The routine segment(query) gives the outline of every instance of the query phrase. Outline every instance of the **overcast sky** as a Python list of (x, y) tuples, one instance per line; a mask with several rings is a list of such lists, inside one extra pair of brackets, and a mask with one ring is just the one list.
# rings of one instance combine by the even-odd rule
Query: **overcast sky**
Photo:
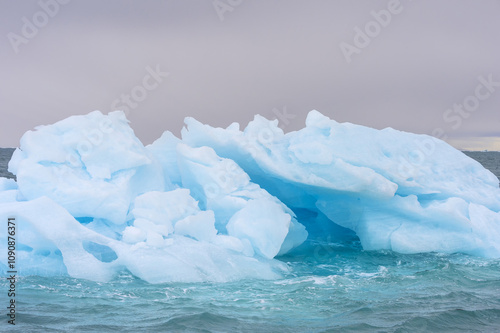
[(340, 122), (351, 122), (378, 128), (390, 127), (407, 131), (445, 136), (450, 143), (462, 149), (500, 149), (500, 0), (452, 0), (442, 1), (420, 0), (361, 1), (305, 0), (216, 0), (141, 1), (61, 0), (19, 1), (0, 0), (0, 147), (16, 147), (23, 133), (39, 125), (52, 123), (69, 116), (99, 110), (105, 113), (117, 108), (126, 109), (132, 127), (144, 144), (149, 144), (168, 129), (178, 136), (185, 116), (192, 116), (205, 123), (225, 127), (236, 121), (245, 126), (257, 113), (271, 119), (285, 112), (292, 116), (281, 117), (281, 125), (287, 132), (303, 127), (306, 114), (313, 108)]

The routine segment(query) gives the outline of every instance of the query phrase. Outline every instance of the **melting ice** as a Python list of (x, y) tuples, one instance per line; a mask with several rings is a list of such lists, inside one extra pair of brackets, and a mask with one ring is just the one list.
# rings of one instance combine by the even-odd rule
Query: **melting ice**
[[(379, 130), (347, 123), (338, 123), (316, 111), (310, 111), (303, 129), (285, 134), (278, 126), (277, 120), (271, 121), (257, 115), (242, 132), (236, 122), (225, 129), (205, 125), (186, 117), (181, 140), (168, 131), (146, 148), (135, 135), (122, 111), (106, 114), (96, 111), (84, 116), (73, 116), (49, 126), (40, 126), (24, 135), (9, 164), (9, 171), (16, 175), (17, 181), (0, 177), (0, 221), (15, 216), (19, 226), (17, 245), (20, 274), (65, 275), (105, 282), (125, 269), (141, 279), (153, 283), (165, 282), (228, 281), (250, 278), (274, 279), (289, 268), (278, 257), (297, 248), (308, 239), (329, 233), (342, 238), (347, 229), (357, 236), (365, 250), (387, 249), (403, 253), (436, 252), (460, 252), (483, 257), (500, 258), (500, 192), (498, 179), (478, 163), (444, 142), (428, 136), (402, 132), (390, 128)], [(6, 258), (0, 258), (0, 271), (7, 272)], [(0, 237), (6, 240), (6, 228), (1, 228)]]

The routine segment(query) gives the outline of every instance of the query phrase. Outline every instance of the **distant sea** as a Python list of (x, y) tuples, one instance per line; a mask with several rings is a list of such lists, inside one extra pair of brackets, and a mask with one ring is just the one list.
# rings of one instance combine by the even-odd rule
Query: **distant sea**
[(15, 149), (13, 148), (0, 148), (0, 177), (13, 178), (15, 178), (15, 176), (9, 172), (7, 171), (8, 167), (8, 164)]
[(483, 165), (485, 168), (489, 170), (494, 174), (500, 179), (500, 152), (493, 151), (489, 152), (484, 152), (472, 151), (470, 152), (463, 152), (468, 156), (474, 159)]
[[(412, 332), (500, 332), (500, 259), (488, 259), (459, 254), (430, 253), (409, 255), (386, 251), (364, 251), (357, 239), (338, 239), (326, 237), (308, 241), (293, 253), (277, 258), (289, 265), (290, 271), (278, 280), (249, 280), (227, 283), (168, 283), (153, 285), (137, 279), (125, 270), (110, 283), (100, 283), (66, 277), (21, 276), (17, 282), (17, 326), (7, 325), (5, 293), (8, 289), (8, 281), (4, 278), (0, 279), (0, 332)], [(500, 152), (466, 152), (500, 177)], [(12, 177), (6, 173), (6, 164), (13, 150), (0, 149), (0, 175)]]

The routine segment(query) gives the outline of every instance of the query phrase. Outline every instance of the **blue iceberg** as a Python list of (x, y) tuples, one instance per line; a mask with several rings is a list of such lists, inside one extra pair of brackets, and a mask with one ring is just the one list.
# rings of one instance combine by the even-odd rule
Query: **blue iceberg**
[[(475, 161), (442, 141), (429, 136), (402, 132), (389, 128), (378, 130), (348, 123), (338, 123), (316, 111), (309, 112), (304, 129), (285, 134), (278, 126), (278, 121), (256, 116), (242, 132), (236, 122), (225, 129), (202, 124), (194, 119), (186, 118), (181, 140), (168, 131), (150, 145), (144, 146), (134, 134), (123, 112), (115, 111), (106, 115), (95, 111), (85, 116), (73, 116), (52, 125), (38, 127), (24, 135), (9, 164), (9, 171), (16, 175), (17, 181), (0, 177), (0, 220), (15, 218), (19, 226), (17, 242), (18, 266), (20, 274), (65, 275), (99, 281), (108, 281), (124, 269), (150, 283), (172, 282), (231, 281), (250, 278), (275, 279), (290, 268), (278, 258), (296, 249), (307, 241), (326, 234), (336, 237), (358, 237), (364, 250), (391, 250), (403, 253), (439, 252), (450, 253), (458, 252), (492, 258), (500, 258), (500, 191), (498, 178)], [(0, 271), (8, 271), (6, 258), (0, 258)], [(7, 228), (1, 228), (0, 237), (6, 239)]]

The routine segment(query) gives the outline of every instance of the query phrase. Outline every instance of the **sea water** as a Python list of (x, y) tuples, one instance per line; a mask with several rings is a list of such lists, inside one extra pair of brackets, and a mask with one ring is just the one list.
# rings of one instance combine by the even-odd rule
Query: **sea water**
[[(277, 258), (289, 265), (289, 272), (278, 280), (246, 280), (228, 283), (183, 283), (149, 284), (124, 271), (110, 283), (100, 283), (66, 277), (21, 276), (16, 283), (16, 326), (8, 325), (6, 313), (8, 282), (5, 278), (0, 281), (1, 332), (219, 332), (500, 332), (500, 259), (487, 259), (460, 254), (447, 255), (436, 253), (406, 255), (388, 251), (364, 251), (356, 238), (335, 239), (326, 237), (308, 241), (289, 255)], [(500, 165), (500, 153), (482, 153), (473, 157), (481, 161), (481, 157), (494, 158), (492, 165)], [(0, 150), (4, 157), (10, 155), (11, 151)], [(0, 175), (6, 176), (4, 168)]]

